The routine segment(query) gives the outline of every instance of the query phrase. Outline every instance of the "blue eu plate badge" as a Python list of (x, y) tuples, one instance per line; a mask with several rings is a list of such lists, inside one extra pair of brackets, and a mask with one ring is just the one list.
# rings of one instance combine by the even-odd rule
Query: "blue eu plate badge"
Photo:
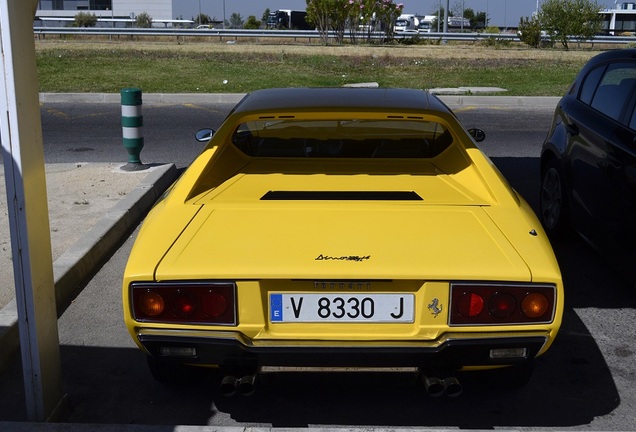
[(282, 294), (270, 294), (270, 318), (271, 322), (281, 322), (283, 319), (283, 303)]

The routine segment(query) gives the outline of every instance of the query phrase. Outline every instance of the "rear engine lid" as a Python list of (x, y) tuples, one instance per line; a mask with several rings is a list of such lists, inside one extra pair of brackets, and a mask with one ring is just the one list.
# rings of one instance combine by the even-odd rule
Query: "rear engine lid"
[(267, 278), (290, 279), (382, 279), (473, 280), (477, 279), (530, 281), (531, 275), (526, 264), (492, 220), (477, 206), (427, 206), (422, 204), (402, 203), (311, 201), (264, 201), (249, 205), (206, 205), (177, 240), (156, 269), (157, 280), (184, 279), (260, 279)]

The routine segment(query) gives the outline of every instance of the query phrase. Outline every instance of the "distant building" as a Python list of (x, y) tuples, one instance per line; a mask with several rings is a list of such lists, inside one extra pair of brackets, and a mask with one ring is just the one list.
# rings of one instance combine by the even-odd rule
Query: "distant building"
[(124, 26), (133, 22), (136, 16), (144, 12), (148, 14), (156, 25), (167, 26), (181, 22), (183, 20), (175, 20), (173, 14), (173, 0), (39, 0), (36, 15), (35, 26), (66, 26), (69, 21), (73, 21), (75, 15), (79, 12), (91, 13), (98, 17), (98, 25), (116, 26)]
[(603, 17), (603, 26), (602, 33), (609, 35), (632, 35), (636, 34), (636, 3), (630, 2), (625, 2), (617, 5), (615, 9), (606, 9), (601, 11), (600, 13)]

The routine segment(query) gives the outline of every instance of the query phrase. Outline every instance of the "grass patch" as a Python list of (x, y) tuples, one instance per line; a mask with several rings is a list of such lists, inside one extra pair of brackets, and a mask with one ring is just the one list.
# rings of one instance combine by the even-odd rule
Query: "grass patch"
[(314, 46), (254, 45), (211, 43), (123, 43), (103, 42), (97, 43), (37, 42), (36, 47), (40, 92), (98, 92), (115, 93), (126, 87), (138, 87), (148, 93), (241, 93), (263, 88), (310, 86), (326, 87), (363, 82), (375, 82), (384, 87), (428, 88), (470, 86), (501, 87), (507, 89), (506, 95), (523, 96), (562, 96), (583, 64), (598, 51), (569, 52), (554, 50), (505, 49), (473, 46), (326, 47)]

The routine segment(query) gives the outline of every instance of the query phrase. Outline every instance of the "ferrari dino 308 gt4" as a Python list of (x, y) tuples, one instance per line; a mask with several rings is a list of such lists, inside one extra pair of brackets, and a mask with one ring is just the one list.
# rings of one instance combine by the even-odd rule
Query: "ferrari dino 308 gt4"
[(532, 209), (509, 185), (475, 143), (485, 137), (481, 129), (465, 130), (451, 110), (434, 95), (419, 90), (364, 88), (291, 88), (254, 91), (235, 106), (217, 132), (208, 131), (209, 144), (149, 213), (138, 234), (126, 268), (123, 283), (124, 320), (133, 339), (147, 355), (151, 372), (159, 381), (174, 378), (177, 371), (195, 366), (214, 367), (223, 372), (222, 393), (252, 393), (254, 378), (266, 371), (356, 369), (413, 371), (421, 376), (430, 394), (459, 394), (458, 371), (498, 369), (520, 385), (530, 376), (532, 360), (550, 348), (561, 323), (564, 298), (560, 271), (548, 239)]

